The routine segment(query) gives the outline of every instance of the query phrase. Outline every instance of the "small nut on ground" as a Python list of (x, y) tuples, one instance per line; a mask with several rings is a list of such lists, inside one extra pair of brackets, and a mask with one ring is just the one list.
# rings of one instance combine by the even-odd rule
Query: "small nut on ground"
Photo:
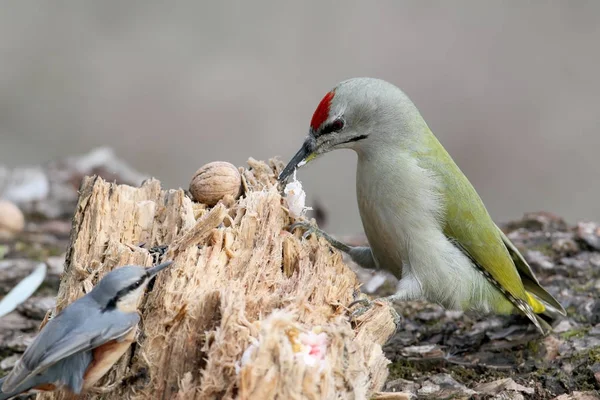
[(218, 161), (209, 163), (197, 170), (192, 179), (190, 184), (189, 191), (195, 201), (212, 206), (216, 205), (220, 200), (229, 195), (236, 199), (242, 194), (242, 181), (240, 173), (236, 167), (232, 163)]
[(23, 214), (19, 208), (16, 205), (9, 201), (4, 200), (0, 200), (0, 239), (9, 240), (13, 238), (23, 230), (25, 223)]

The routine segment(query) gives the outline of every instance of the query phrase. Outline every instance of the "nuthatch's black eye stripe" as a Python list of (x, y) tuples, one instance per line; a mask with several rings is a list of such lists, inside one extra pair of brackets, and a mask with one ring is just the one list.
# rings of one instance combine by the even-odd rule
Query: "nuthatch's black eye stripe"
[(141, 279), (137, 281), (130, 286), (131, 289), (135, 289), (139, 287), (143, 282), (143, 279)]
[(148, 277), (147, 274), (125, 288), (118, 291), (114, 298), (110, 300), (104, 310), (105, 311), (110, 310), (115, 308), (117, 303), (120, 299), (141, 286), (145, 281)]

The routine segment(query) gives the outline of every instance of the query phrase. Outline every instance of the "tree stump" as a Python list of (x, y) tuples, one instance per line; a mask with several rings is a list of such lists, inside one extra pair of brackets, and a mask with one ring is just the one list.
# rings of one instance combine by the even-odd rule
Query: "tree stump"
[[(260, 162), (250, 159), (248, 169), (241, 169), (245, 192), (239, 200), (225, 199), (212, 208), (194, 202), (181, 190), (162, 190), (158, 180), (147, 180), (139, 188), (106, 182), (98, 177), (86, 177), (81, 187), (55, 313), (88, 292), (99, 279), (113, 268), (127, 264), (152, 265), (156, 254), (149, 250), (155, 246), (167, 246), (161, 261), (174, 260), (176, 264), (159, 274), (140, 305), (141, 318), (137, 341), (126, 354), (85, 398), (129, 399), (367, 399), (375, 396), (386, 380), (388, 362), (380, 348), (395, 331), (389, 304), (378, 304), (351, 324), (346, 307), (359, 291), (359, 283), (354, 273), (343, 264), (341, 255), (320, 238), (304, 239), (285, 230), (292, 221), (277, 187), (276, 177), (283, 165), (278, 161)], [(65, 392), (39, 395), (41, 399), (70, 399)], [(322, 339), (323, 358), (315, 357), (319, 344), (310, 343)]]

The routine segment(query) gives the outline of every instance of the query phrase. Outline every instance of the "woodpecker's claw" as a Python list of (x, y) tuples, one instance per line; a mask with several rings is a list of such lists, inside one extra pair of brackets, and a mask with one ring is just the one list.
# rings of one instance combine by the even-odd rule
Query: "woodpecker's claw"
[(352, 302), (348, 305), (348, 309), (360, 303), (363, 306), (353, 311), (350, 315), (350, 319), (352, 320), (357, 318), (361, 316), (371, 309), (375, 304), (377, 302), (386, 302), (390, 303), (392, 316), (397, 332), (399, 328), (402, 321), (402, 317), (398, 313), (393, 307), (391, 302), (388, 298), (384, 297), (373, 300), (370, 300), (366, 298), (359, 299)]
[(347, 308), (351, 308), (354, 306), (358, 304), (359, 304), (363, 307), (358, 308), (351, 313), (350, 315), (351, 319), (355, 319), (361, 316), (373, 307), (374, 303), (373, 301), (365, 298), (364, 298), (353, 301), (349, 304)]
[(288, 229), (289, 232), (293, 232), (296, 228), (301, 228), (307, 231), (302, 235), (302, 239), (307, 239), (310, 235), (315, 234), (319, 236), (322, 236), (322, 231), (321, 231), (310, 223), (305, 221), (302, 221), (294, 223)]
[(152, 255), (154, 264), (158, 264), (162, 259), (163, 255), (164, 256), (168, 249), (168, 245), (158, 245), (160, 246), (155, 246), (148, 250), (151, 255)]
[(352, 308), (354, 305), (359, 304), (363, 305), (363, 307), (369, 308), (373, 306), (373, 301), (370, 300), (366, 298), (361, 298), (363, 299), (358, 299), (352, 302), (348, 305), (348, 308)]
[(325, 239), (331, 246), (347, 254), (351, 249), (351, 247), (339, 241), (328, 234), (311, 223), (304, 221), (294, 223), (290, 226), (289, 231), (292, 232), (297, 228), (301, 228), (307, 231), (302, 235), (303, 239), (307, 239), (310, 235), (314, 234), (321, 238)]

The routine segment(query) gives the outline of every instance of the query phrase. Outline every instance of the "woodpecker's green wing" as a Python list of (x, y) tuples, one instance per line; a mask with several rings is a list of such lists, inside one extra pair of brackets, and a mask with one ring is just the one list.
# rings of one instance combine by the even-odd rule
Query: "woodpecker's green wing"
[(540, 285), (531, 268), (517, 248), (503, 232), (497, 227), (504, 243), (507, 248), (520, 275), (526, 291), (534, 295), (540, 300), (549, 305), (562, 315), (566, 317), (566, 312), (561, 304)]
[(428, 134), (424, 153), (420, 152), (418, 158), (425, 168), (435, 173), (440, 180), (441, 185), (440, 189), (444, 202), (444, 234), (462, 249), (507, 298), (516, 307), (528, 316), (542, 331), (534, 311), (542, 312), (545, 306), (528, 294), (515, 265), (504, 242), (500, 232), (488, 213), (479, 196), (471, 184), (433, 134)]

